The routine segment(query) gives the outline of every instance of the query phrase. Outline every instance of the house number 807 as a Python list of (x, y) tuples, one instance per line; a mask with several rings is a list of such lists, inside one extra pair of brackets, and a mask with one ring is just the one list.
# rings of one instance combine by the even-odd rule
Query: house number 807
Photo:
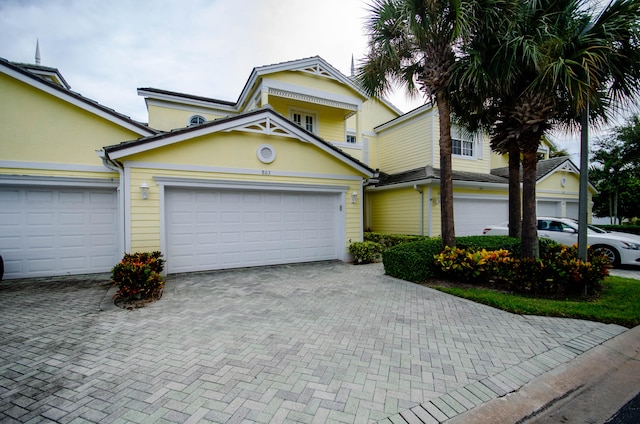
[(271, 174), (271, 171), (269, 170), (262, 170), (262, 175), (267, 176)]

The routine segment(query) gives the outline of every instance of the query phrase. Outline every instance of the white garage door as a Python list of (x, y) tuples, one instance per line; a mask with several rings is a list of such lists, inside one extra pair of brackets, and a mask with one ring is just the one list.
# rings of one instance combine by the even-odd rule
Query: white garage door
[(115, 189), (94, 189), (1, 187), (0, 192), (0, 252), (5, 264), (5, 278), (15, 278), (103, 272), (109, 271), (122, 256), (118, 251), (117, 200)]
[(578, 219), (579, 217), (579, 203), (577, 202), (566, 202), (566, 216), (567, 218)]
[(556, 217), (561, 217), (561, 203), (557, 201), (538, 201), (536, 206), (536, 210), (537, 216)]
[(240, 191), (199, 189), (167, 188), (165, 193), (166, 219), (167, 271), (171, 273), (325, 260), (338, 258), (339, 194), (259, 191), (244, 190)]
[(481, 235), (483, 230), (486, 226), (503, 222), (508, 221), (508, 200), (472, 199), (454, 198), (454, 212), (455, 232), (456, 236), (477, 235)]

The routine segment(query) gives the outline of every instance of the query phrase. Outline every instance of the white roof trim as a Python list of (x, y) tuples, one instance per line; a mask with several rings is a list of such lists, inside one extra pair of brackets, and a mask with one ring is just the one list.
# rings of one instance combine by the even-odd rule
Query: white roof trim
[(263, 109), (257, 113), (252, 111), (245, 116), (224, 119), (199, 126), (192, 129), (177, 131), (175, 135), (170, 133), (157, 136), (158, 140), (151, 140), (113, 151), (108, 153), (109, 158), (116, 159), (170, 145), (205, 135), (222, 132), (243, 131), (287, 137), (312, 144), (321, 150), (371, 178), (375, 173), (355, 159), (349, 161), (349, 157), (335, 150), (301, 128), (269, 109)]
[[(98, 107), (92, 105), (93, 101), (88, 99), (83, 101), (75, 97), (64, 92), (64, 88), (56, 89), (50, 86), (43, 81), (38, 81), (38, 77), (33, 77), (27, 76), (6, 66), (0, 60), (0, 72), (55, 97), (122, 127), (142, 136), (148, 136), (156, 133), (151, 130), (146, 130), (125, 119), (119, 119), (116, 115), (109, 113)], [(78, 93), (73, 93), (81, 97)]]

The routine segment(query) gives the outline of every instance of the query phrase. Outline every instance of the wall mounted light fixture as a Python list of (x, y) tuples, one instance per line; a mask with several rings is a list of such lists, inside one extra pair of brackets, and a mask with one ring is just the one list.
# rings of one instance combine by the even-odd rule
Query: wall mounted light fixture
[(149, 185), (145, 182), (143, 182), (140, 186), (141, 195), (143, 200), (147, 200), (149, 195)]
[(351, 203), (356, 203), (358, 195), (358, 193), (359, 192), (356, 191), (352, 192), (351, 199)]

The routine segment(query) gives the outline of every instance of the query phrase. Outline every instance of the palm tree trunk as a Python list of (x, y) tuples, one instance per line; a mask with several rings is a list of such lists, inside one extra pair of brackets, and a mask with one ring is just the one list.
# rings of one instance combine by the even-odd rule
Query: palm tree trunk
[(525, 151), (523, 154), (523, 210), (521, 249), (522, 258), (539, 258), (537, 230), (536, 225), (536, 173), (537, 157), (535, 149), (534, 151)]
[(439, 91), (436, 96), (438, 110), (440, 134), (439, 138), (440, 160), (440, 185), (441, 207), (441, 230), (443, 247), (448, 246), (452, 247), (455, 246), (455, 233), (454, 220), (453, 197), (452, 166), (452, 149), (451, 134), (450, 111), (450, 104), (449, 99), (446, 93)]
[(522, 231), (522, 209), (520, 185), (520, 150), (516, 141), (510, 142), (508, 156), (509, 154), (509, 189), (508, 193), (509, 197), (508, 203), (509, 225), (509, 236), (511, 237), (520, 238)]

